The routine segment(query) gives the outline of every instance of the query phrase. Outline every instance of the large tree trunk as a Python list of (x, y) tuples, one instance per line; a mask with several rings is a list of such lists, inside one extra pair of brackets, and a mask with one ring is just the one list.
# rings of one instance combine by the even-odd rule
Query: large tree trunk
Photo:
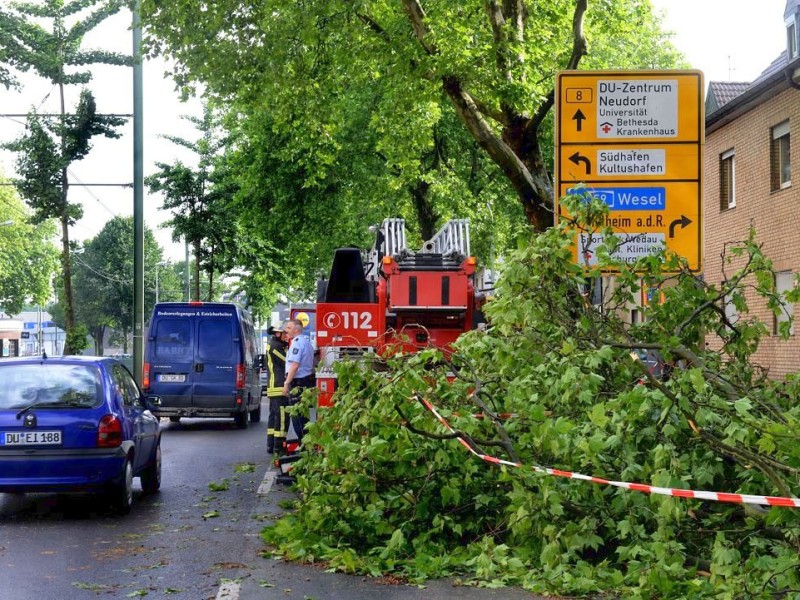
[(68, 220), (67, 215), (62, 215), (61, 219), (62, 237), (62, 261), (65, 308), (64, 312), (65, 316), (66, 339), (63, 353), (65, 355), (74, 353), (74, 349), (69, 346), (68, 342), (75, 325), (74, 316), (73, 298), (71, 280), (70, 250), (69, 245)]
[(94, 351), (96, 356), (102, 356), (104, 353), (104, 336), (106, 328), (105, 325), (102, 325), (91, 328), (90, 335), (92, 336), (94, 343)]
[(553, 225), (554, 218), (553, 205), (553, 188), (549, 173), (545, 167), (540, 153), (536, 132), (530, 119), (517, 117), (511, 126), (505, 126), (501, 137), (496, 135), (472, 98), (463, 89), (459, 80), (447, 77), (442, 83), (459, 116), (476, 141), (501, 169), (516, 191), (522, 204), (527, 220), (536, 231), (543, 231)]
[[(64, 348), (62, 353), (66, 355), (73, 354), (75, 350), (70, 346), (69, 342), (75, 325), (71, 276), (69, 236), (69, 218), (67, 213), (68, 201), (68, 175), (66, 165), (61, 171), (61, 215), (60, 220), (62, 232), (62, 261), (65, 307), (65, 318), (66, 336)], [(59, 83), (60, 95), (61, 123), (64, 127), (66, 113), (65, 106), (64, 85)], [(65, 153), (65, 141), (62, 132), (61, 143), (61, 154), (63, 159)], [(62, 78), (63, 76), (63, 65), (62, 67)]]
[(420, 234), (423, 241), (430, 240), (436, 233), (437, 216), (435, 212), (429, 196), (429, 184), (423, 180), (419, 180), (416, 185), (410, 188), (409, 191), (415, 211)]
[[(538, 128), (553, 105), (554, 95), (552, 90), (540, 104), (532, 116), (523, 115), (511, 106), (501, 106), (499, 110), (477, 100), (465, 89), (461, 80), (455, 75), (441, 74), (442, 88), (453, 104), (458, 115), (476, 141), (500, 168), (516, 190), (528, 221), (534, 230), (543, 231), (554, 224), (554, 192), (550, 175), (542, 158), (538, 138)], [(513, 50), (524, 40), (527, 12), (524, 0), (487, 0), (486, 8), (496, 47), (496, 64), (499, 72), (509, 83), (515, 78), (513, 65), (524, 60), (524, 55)], [(418, 0), (402, 0), (414, 35), (425, 53), (436, 56), (439, 52), (428, 31), (425, 12)], [(587, 0), (575, 0), (573, 19), (573, 46), (571, 55), (563, 69), (576, 69), (587, 50), (582, 30), (583, 16), (587, 8)], [(501, 126), (501, 135), (497, 135), (494, 128), (486, 121), (488, 117)]]

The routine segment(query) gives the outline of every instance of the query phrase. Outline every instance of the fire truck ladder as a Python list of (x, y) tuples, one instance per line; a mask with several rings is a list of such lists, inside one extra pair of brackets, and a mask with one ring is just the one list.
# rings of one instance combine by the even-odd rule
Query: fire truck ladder
[(380, 261), (383, 256), (390, 256), (405, 268), (436, 269), (440, 268), (451, 269), (457, 267), (470, 253), (469, 219), (451, 219), (429, 240), (423, 243), (421, 250), (417, 252), (410, 251), (407, 245), (405, 226), (405, 220), (400, 218), (387, 218), (381, 223), (375, 245), (365, 258), (365, 275), (369, 281), (376, 281), (380, 268)]
[[(452, 219), (446, 223), (432, 238), (424, 243), (420, 252), (440, 254), (444, 256), (463, 259), (470, 255), (470, 248), (469, 219)], [(384, 250), (385, 255), (397, 258), (408, 252), (405, 229), (405, 219), (392, 218), (383, 220), (381, 229), (383, 234)]]
[(407, 250), (405, 227), (405, 220), (398, 218), (388, 218), (383, 221), (381, 229), (384, 237), (383, 241), (384, 245), (384, 254), (393, 257), (398, 257)]
[(432, 238), (423, 245), (423, 252), (430, 252), (462, 260), (469, 256), (470, 252), (469, 219), (452, 219), (446, 223)]

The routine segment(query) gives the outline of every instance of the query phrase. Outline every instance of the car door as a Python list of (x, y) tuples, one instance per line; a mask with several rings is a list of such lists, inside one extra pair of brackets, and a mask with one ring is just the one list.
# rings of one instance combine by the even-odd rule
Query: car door
[(145, 466), (151, 457), (153, 452), (158, 433), (158, 421), (143, 404), (138, 387), (129, 372), (120, 364), (114, 364), (113, 369), (113, 378), (118, 392), (123, 400), (121, 408), (125, 416), (125, 420), (129, 425), (135, 449), (133, 471), (137, 472)]

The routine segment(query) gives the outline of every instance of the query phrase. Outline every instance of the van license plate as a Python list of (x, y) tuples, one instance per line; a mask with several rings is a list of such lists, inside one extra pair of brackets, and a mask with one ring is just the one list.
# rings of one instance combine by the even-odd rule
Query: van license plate
[(7, 432), (0, 432), (0, 443), (5, 446), (47, 445), (60, 445), (62, 440), (60, 431), (43, 431)]
[(158, 374), (158, 382), (175, 382), (180, 383), (185, 382), (186, 374)]

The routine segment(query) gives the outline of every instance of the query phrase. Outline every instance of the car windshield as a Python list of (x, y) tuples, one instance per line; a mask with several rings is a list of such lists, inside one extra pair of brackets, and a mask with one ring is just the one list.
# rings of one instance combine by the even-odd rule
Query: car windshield
[(89, 365), (50, 364), (44, 362), (35, 364), (0, 364), (0, 410), (11, 409), (21, 409), (32, 406), (91, 408), (98, 405), (101, 399), (101, 384), (99, 368)]

